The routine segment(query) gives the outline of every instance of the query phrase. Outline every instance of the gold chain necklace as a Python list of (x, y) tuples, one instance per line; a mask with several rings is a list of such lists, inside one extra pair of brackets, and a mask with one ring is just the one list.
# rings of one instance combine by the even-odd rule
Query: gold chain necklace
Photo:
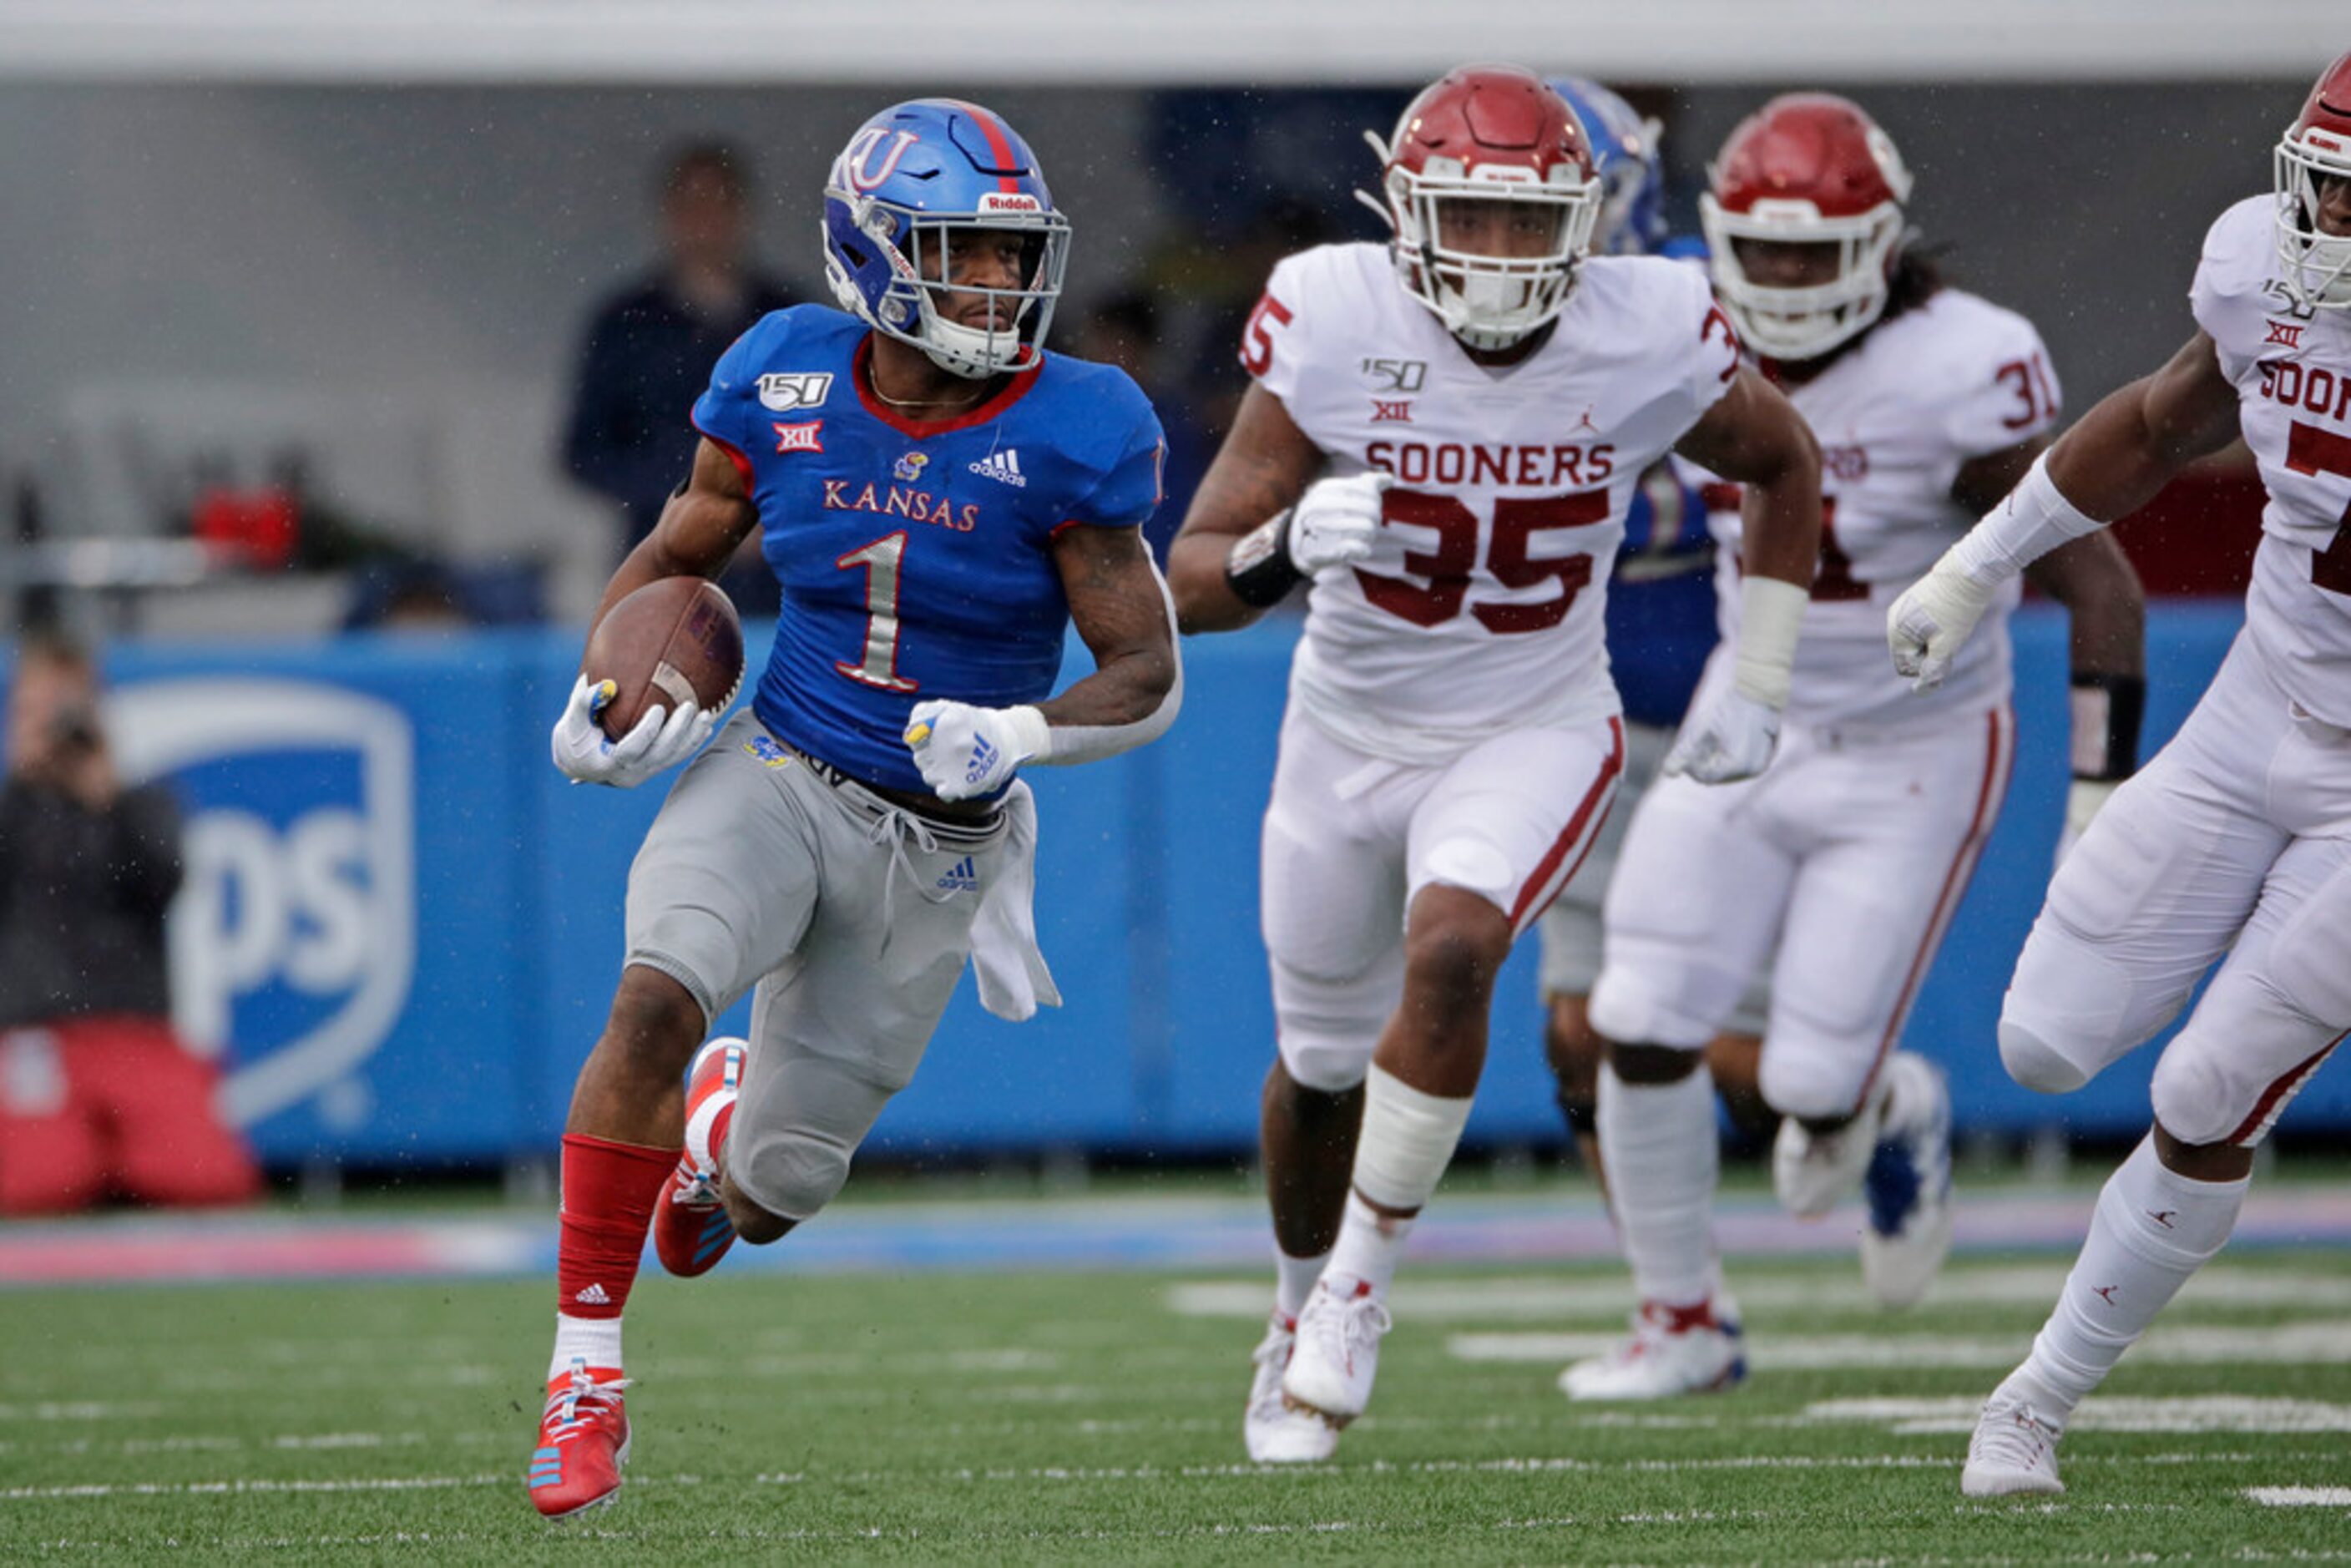
[(869, 371), (868, 386), (875, 397), (887, 405), (902, 409), (948, 407), (967, 407), (977, 403), (987, 389), (984, 382), (972, 392), (956, 399), (902, 400), (892, 397), (880, 388), (877, 377)]

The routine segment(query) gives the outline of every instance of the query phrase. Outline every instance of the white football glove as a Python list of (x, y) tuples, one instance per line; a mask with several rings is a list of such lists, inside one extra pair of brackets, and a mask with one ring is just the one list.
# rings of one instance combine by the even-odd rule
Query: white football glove
[(1764, 770), (1774, 754), (1782, 720), (1780, 711), (1733, 688), (1722, 692), (1701, 712), (1693, 713), (1682, 727), (1662, 767), (1667, 775), (1686, 774), (1700, 783), (1716, 784), (1752, 778)]
[(1384, 472), (1368, 471), (1348, 477), (1322, 479), (1308, 488), (1293, 507), (1287, 533), (1287, 550), (1293, 567), (1310, 579), (1329, 569), (1358, 562), (1371, 554), (1382, 524), (1382, 495), (1393, 481)]
[(926, 783), (940, 800), (953, 801), (990, 794), (1008, 784), (1019, 766), (1050, 749), (1050, 726), (1037, 707), (1024, 706), (998, 709), (935, 699), (914, 707), (904, 739)]
[(1900, 594), (1887, 611), (1887, 638), (1896, 673), (1911, 679), (1914, 692), (1923, 694), (1940, 685), (1997, 591), (1997, 584), (1981, 582), (1953, 559), (1956, 545), (1921, 579)]
[(551, 731), (553, 762), (571, 781), (631, 788), (685, 759), (703, 745), (715, 727), (717, 715), (705, 712), (691, 699), (670, 713), (659, 705), (648, 708), (627, 736), (616, 741), (606, 736), (596, 718), (615, 696), (618, 688), (610, 680), (591, 683), (582, 674), (576, 681), (564, 712)]
[(2065, 816), (2053, 862), (2061, 865), (2087, 830), (2095, 817), (2120, 785), (2121, 780), (2077, 779), (2071, 783), (2067, 799)]

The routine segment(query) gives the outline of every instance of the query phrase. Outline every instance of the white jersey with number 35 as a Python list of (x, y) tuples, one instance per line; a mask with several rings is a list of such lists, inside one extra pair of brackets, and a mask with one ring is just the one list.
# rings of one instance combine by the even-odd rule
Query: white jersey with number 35
[(1505, 369), (1482, 368), (1398, 282), (1386, 246), (1356, 243), (1312, 248), (1280, 262), (1244, 334), (1242, 362), (1343, 476), (1376, 469), (1393, 476), (1375, 551), (1356, 569), (1322, 573), (1311, 591), (1307, 627), (1292, 668), (1291, 699), (1325, 731), (1361, 751), (1417, 765), (1444, 761), (1484, 739), (1522, 727), (1571, 727), (1618, 712), (1604, 642), (1604, 589), (1640, 477), (1722, 396), (1738, 371), (1738, 342), (1698, 268), (1664, 259), (1604, 257), (1586, 260), (1552, 336), (1528, 358)]
[(2338, 727), (2351, 727), (2351, 313), (2324, 310), (2298, 317), (2275, 280), (2274, 199), (2265, 195), (2242, 201), (2224, 212), (2209, 231), (2189, 296), (2196, 321), (2216, 344), (2220, 366), (2239, 392), (2241, 428), (2268, 496), (2248, 600), (2248, 633), (2287, 695), (2317, 717)]

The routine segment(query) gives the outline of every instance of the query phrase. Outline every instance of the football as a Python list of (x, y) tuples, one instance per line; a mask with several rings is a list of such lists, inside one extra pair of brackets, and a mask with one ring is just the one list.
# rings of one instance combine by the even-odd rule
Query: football
[(619, 690), (598, 717), (606, 734), (616, 739), (626, 736), (650, 706), (671, 707), (690, 696), (707, 711), (722, 708), (734, 697), (745, 667), (744, 644), (737, 612), (723, 590), (701, 577), (664, 577), (631, 592), (611, 608), (591, 632), (582, 659), (582, 673), (592, 680), (612, 680)]

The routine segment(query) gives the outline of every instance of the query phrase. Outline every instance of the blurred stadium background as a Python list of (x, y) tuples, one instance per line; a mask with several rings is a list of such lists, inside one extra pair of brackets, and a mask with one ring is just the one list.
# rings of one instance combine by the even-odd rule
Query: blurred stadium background
[[(0, 0), (0, 576), (9, 628), (47, 605), (105, 643), (116, 742), (133, 772), (171, 778), (191, 808), (190, 876), (173, 919), (175, 1002), (185, 1032), (228, 1064), (227, 1103), (278, 1180), (274, 1214), (349, 1203), (311, 1228), (145, 1218), (0, 1229), (0, 1311), (40, 1349), (91, 1300), (38, 1287), (143, 1278), (539, 1272), (552, 1268), (551, 1163), (573, 1074), (601, 1019), (619, 956), (622, 883), (657, 794), (572, 790), (546, 763), (545, 739), (613, 553), (610, 514), (561, 473), (559, 432), (587, 311), (651, 256), (652, 185), (664, 155), (689, 138), (726, 137), (752, 155), (759, 259), (813, 299), (820, 179), (843, 137), (878, 104), (946, 90), (988, 101), (1035, 144), (1078, 233), (1060, 341), (1100, 302), (1141, 290), (1159, 308), (1153, 389), (1206, 454), (1241, 382), (1229, 346), (1273, 256), (1309, 241), (1373, 234), (1349, 193), (1373, 172), (1359, 137), (1448, 65), (1489, 57), (1605, 79), (1663, 121), (1677, 232), (1691, 231), (1707, 155), (1768, 91), (1800, 85), (1850, 92), (1888, 128), (1919, 178), (1912, 215), (1956, 282), (2026, 312), (2050, 341), (2072, 413), (2163, 360), (2190, 330), (2183, 298), (2205, 225), (2270, 179), (2270, 148), (2317, 67), (2350, 42), (2340, 7), (2295, 0), (1751, 5), (1698, 0), (1611, 7), (1508, 0), (1442, 14), (1395, 0), (839, 6), (420, 0), (360, 9), (280, 0)], [(1105, 765), (1041, 777), (1040, 934), (1070, 1005), (1016, 1029), (960, 998), (915, 1083), (888, 1112), (860, 1167), (938, 1176), (923, 1197), (1060, 1192), (1109, 1171), (1112, 1206), (1024, 1209), (985, 1224), (856, 1204), (761, 1260), (786, 1269), (1256, 1267), (1263, 1238), (1242, 1184), (1271, 1028), (1255, 917), (1255, 849), (1292, 629), (1191, 644), (1186, 716), (1167, 742)], [(1949, 1067), (1970, 1173), (2063, 1173), (2068, 1148), (2126, 1141), (2145, 1126), (2150, 1049), (2064, 1102), (2017, 1090), (1990, 1048), (2000, 993), (2044, 884), (2064, 787), (2062, 617), (2043, 605), (2019, 619), (2020, 768), (1998, 833), (1910, 1027), (1910, 1043)], [(1547, 1174), (1559, 1145), (1529, 951), (1503, 982), (1458, 1228), (1426, 1228), (1432, 1253), (1476, 1262), (1606, 1251), (1605, 1222), (1582, 1183)], [(2226, 461), (2188, 477), (2119, 537), (2151, 589), (2149, 752), (2186, 714), (2238, 623), (2260, 492)], [(2303, 1094), (2277, 1139), (2295, 1185), (2252, 1239), (2304, 1248), (2295, 1278), (2341, 1274), (2351, 1078), (2338, 1068)], [(2071, 1247), (2088, 1214), (2085, 1190), (2006, 1187), (2004, 1206), (1962, 1220), (1962, 1248)], [(12, 1418), (78, 1385), (0, 1370), (0, 1474), (43, 1450)], [(374, 628), (389, 584), (426, 569), (467, 624)], [(462, 1467), (503, 1470), (525, 1435), (501, 1396), (468, 1413), (511, 1447), (465, 1454)], [(1733, 1248), (1821, 1250), (1755, 1211)], [(526, 1387), (538, 1308), (499, 1317)], [(1238, 1404), (1238, 1341), (1202, 1411)], [(52, 1454), (39, 1471), (63, 1490), (86, 1477)], [(374, 1196), (433, 1187), (428, 1212)], [(1164, 1186), (1174, 1207), (1125, 1211)]]

